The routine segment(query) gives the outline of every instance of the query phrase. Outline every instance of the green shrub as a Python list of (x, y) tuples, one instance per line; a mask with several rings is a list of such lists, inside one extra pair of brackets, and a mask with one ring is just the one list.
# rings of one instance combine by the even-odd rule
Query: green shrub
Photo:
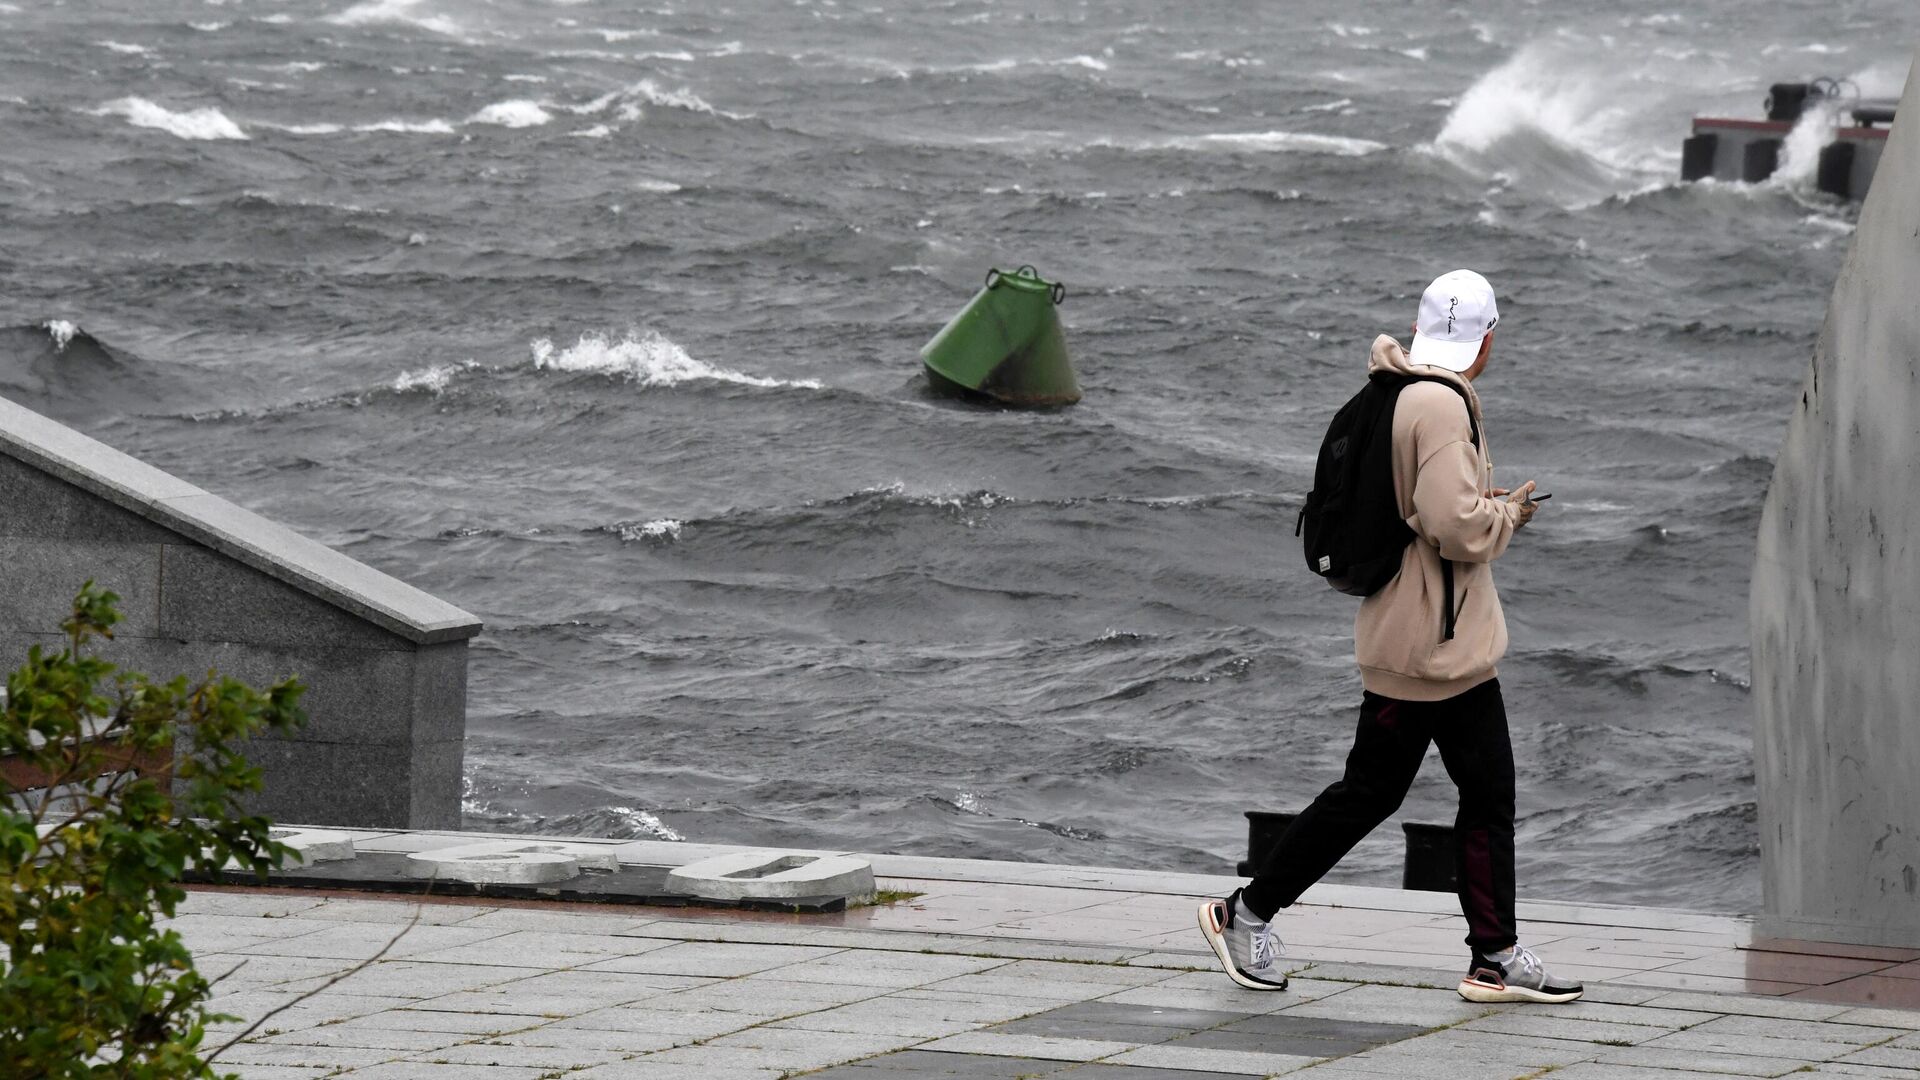
[[(183, 872), (238, 863), (264, 875), (291, 852), (270, 838), (270, 821), (244, 811), (239, 798), (261, 788), (261, 772), (242, 757), (237, 744), (262, 731), (287, 732), (305, 721), (299, 703), (303, 688), (290, 678), (261, 692), (211, 673), (195, 686), (180, 678), (161, 684), (100, 659), (90, 646), (112, 636), (118, 597), (87, 582), (75, 599), (64, 648), (50, 653), (35, 645), (24, 666), (10, 673), (0, 725), (0, 753), (39, 779), (0, 784), (8, 800), (0, 809), (0, 944), (0, 1075), (9, 1078), (125, 1077), (152, 1080), (213, 1077), (204, 1043), (209, 1015), (210, 984), (197, 970), (178, 933), (160, 926), (184, 897)], [(137, 777), (124, 766), (137, 753), (172, 762), (172, 775)], [(19, 791), (48, 781), (75, 786), (69, 799)]]

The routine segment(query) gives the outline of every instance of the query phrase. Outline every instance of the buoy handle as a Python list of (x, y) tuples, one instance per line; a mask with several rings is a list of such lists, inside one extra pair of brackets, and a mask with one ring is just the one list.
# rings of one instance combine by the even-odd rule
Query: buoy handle
[(1013, 275), (1008, 275), (996, 268), (989, 269), (986, 274), (984, 288), (989, 291), (996, 287), (1005, 277), (1010, 276), (1046, 285), (1052, 304), (1057, 306), (1063, 302), (1066, 291), (1063, 282), (1045, 283), (1032, 265), (1021, 265)]

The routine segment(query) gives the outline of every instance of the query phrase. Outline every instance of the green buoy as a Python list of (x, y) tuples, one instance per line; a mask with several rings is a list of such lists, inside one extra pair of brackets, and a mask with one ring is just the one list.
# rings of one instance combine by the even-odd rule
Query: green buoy
[(990, 269), (983, 289), (920, 350), (929, 380), (936, 390), (950, 393), (981, 395), (1003, 404), (1021, 406), (1058, 406), (1076, 403), (1081, 397), (1055, 308), (1064, 297), (1064, 285), (1042, 279), (1032, 266), (1024, 266), (1012, 274)]

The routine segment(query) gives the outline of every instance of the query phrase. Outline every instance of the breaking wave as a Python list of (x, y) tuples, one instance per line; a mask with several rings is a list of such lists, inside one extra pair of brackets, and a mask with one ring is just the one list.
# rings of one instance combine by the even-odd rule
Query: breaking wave
[(218, 109), (211, 107), (175, 112), (142, 97), (131, 96), (110, 102), (92, 111), (95, 116), (119, 115), (135, 126), (160, 130), (185, 140), (245, 140), (250, 138), (241, 128)]
[(623, 376), (645, 387), (667, 387), (695, 381), (711, 381), (766, 388), (785, 387), (821, 389), (824, 385), (816, 380), (783, 380), (750, 375), (711, 365), (692, 357), (681, 346), (654, 330), (637, 337), (629, 335), (616, 341), (600, 333), (583, 334), (572, 346), (559, 350), (550, 339), (538, 339), (530, 345), (535, 369)]
[(418, 10), (423, 6), (423, 0), (366, 0), (330, 17), (326, 21), (336, 25), (352, 27), (379, 25), (396, 25), (416, 27), (447, 36), (457, 37), (462, 35), (462, 28), (451, 18), (440, 15), (422, 13)]
[(520, 128), (544, 125), (551, 121), (552, 115), (538, 103), (530, 100), (518, 99), (491, 104), (469, 118), (468, 123), (495, 125), (511, 128)]

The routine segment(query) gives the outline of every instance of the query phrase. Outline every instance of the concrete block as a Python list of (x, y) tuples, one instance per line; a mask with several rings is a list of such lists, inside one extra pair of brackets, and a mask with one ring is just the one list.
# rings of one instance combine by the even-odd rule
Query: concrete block
[[(1920, 772), (1920, 667), (1911, 660), (1910, 631), (1920, 620), (1920, 501), (1908, 497), (1920, 442), (1920, 307), (1910, 301), (1920, 290), (1920, 125), (1894, 125), (1859, 220), (1776, 465), (1761, 519), (1750, 596), (1756, 774), (1764, 915), (1756, 927), (1760, 935), (1920, 947), (1920, 801), (1913, 798), (1910, 779)], [(1900, 114), (1920, 115), (1920, 77), (1909, 78)]]
[(479, 630), (479, 621), (461, 609), (278, 524), (213, 495), (202, 492), (162, 500), (157, 506), (169, 516), (168, 524), (192, 540), (324, 598), (350, 612), (421, 644), (469, 638)]
[(250, 644), (284, 648), (362, 648), (410, 651), (414, 644), (387, 629), (219, 552), (179, 542), (163, 546), (159, 634), (180, 640)]
[(409, 715), (411, 719), (409, 734), (417, 742), (464, 739), (467, 710), (468, 649), (465, 640), (418, 646), (415, 651)]
[(409, 877), (488, 884), (542, 884), (570, 880), (582, 872), (577, 861), (564, 855), (530, 852), (477, 852), (449, 857), (437, 852), (421, 852), (406, 857)]
[(300, 864), (349, 860), (355, 857), (354, 844), (351, 834), (330, 830), (299, 828), (275, 828), (269, 831), (271, 839), (294, 849), (298, 854)]
[(583, 871), (610, 872), (620, 869), (620, 862), (604, 846), (598, 845), (529, 839), (524, 841), (492, 840), (437, 849), (426, 853), (440, 858), (464, 858), (476, 855), (501, 854), (537, 854), (558, 855), (574, 860)]
[(58, 633), (61, 622), (71, 613), (73, 599), (83, 583), (89, 580), (120, 595), (119, 609), (124, 621), (116, 628), (116, 635), (151, 636), (156, 632), (161, 583), (158, 546), (83, 540), (53, 540), (0, 537), (0, 567), (5, 567), (5, 587), (0, 589), (0, 630), (33, 633)]
[(765, 899), (836, 895), (848, 897), (850, 903), (871, 900), (876, 893), (871, 863), (849, 856), (820, 857), (771, 851), (739, 852), (704, 860), (672, 870), (668, 876), (669, 885), (690, 895), (715, 900)]
[(0, 451), (0, 536), (28, 539), (89, 541), (102, 543), (157, 544), (178, 540), (177, 535), (133, 512)]
[(250, 742), (245, 755), (265, 772), (265, 790), (248, 800), (248, 808), (277, 820), (323, 825), (357, 826), (371, 824), (402, 827), (410, 820), (457, 818), (459, 789), (446, 790), (441, 776), (457, 769), (463, 747), (457, 743), (422, 744), (400, 754), (389, 746), (328, 743), (275, 739)]

